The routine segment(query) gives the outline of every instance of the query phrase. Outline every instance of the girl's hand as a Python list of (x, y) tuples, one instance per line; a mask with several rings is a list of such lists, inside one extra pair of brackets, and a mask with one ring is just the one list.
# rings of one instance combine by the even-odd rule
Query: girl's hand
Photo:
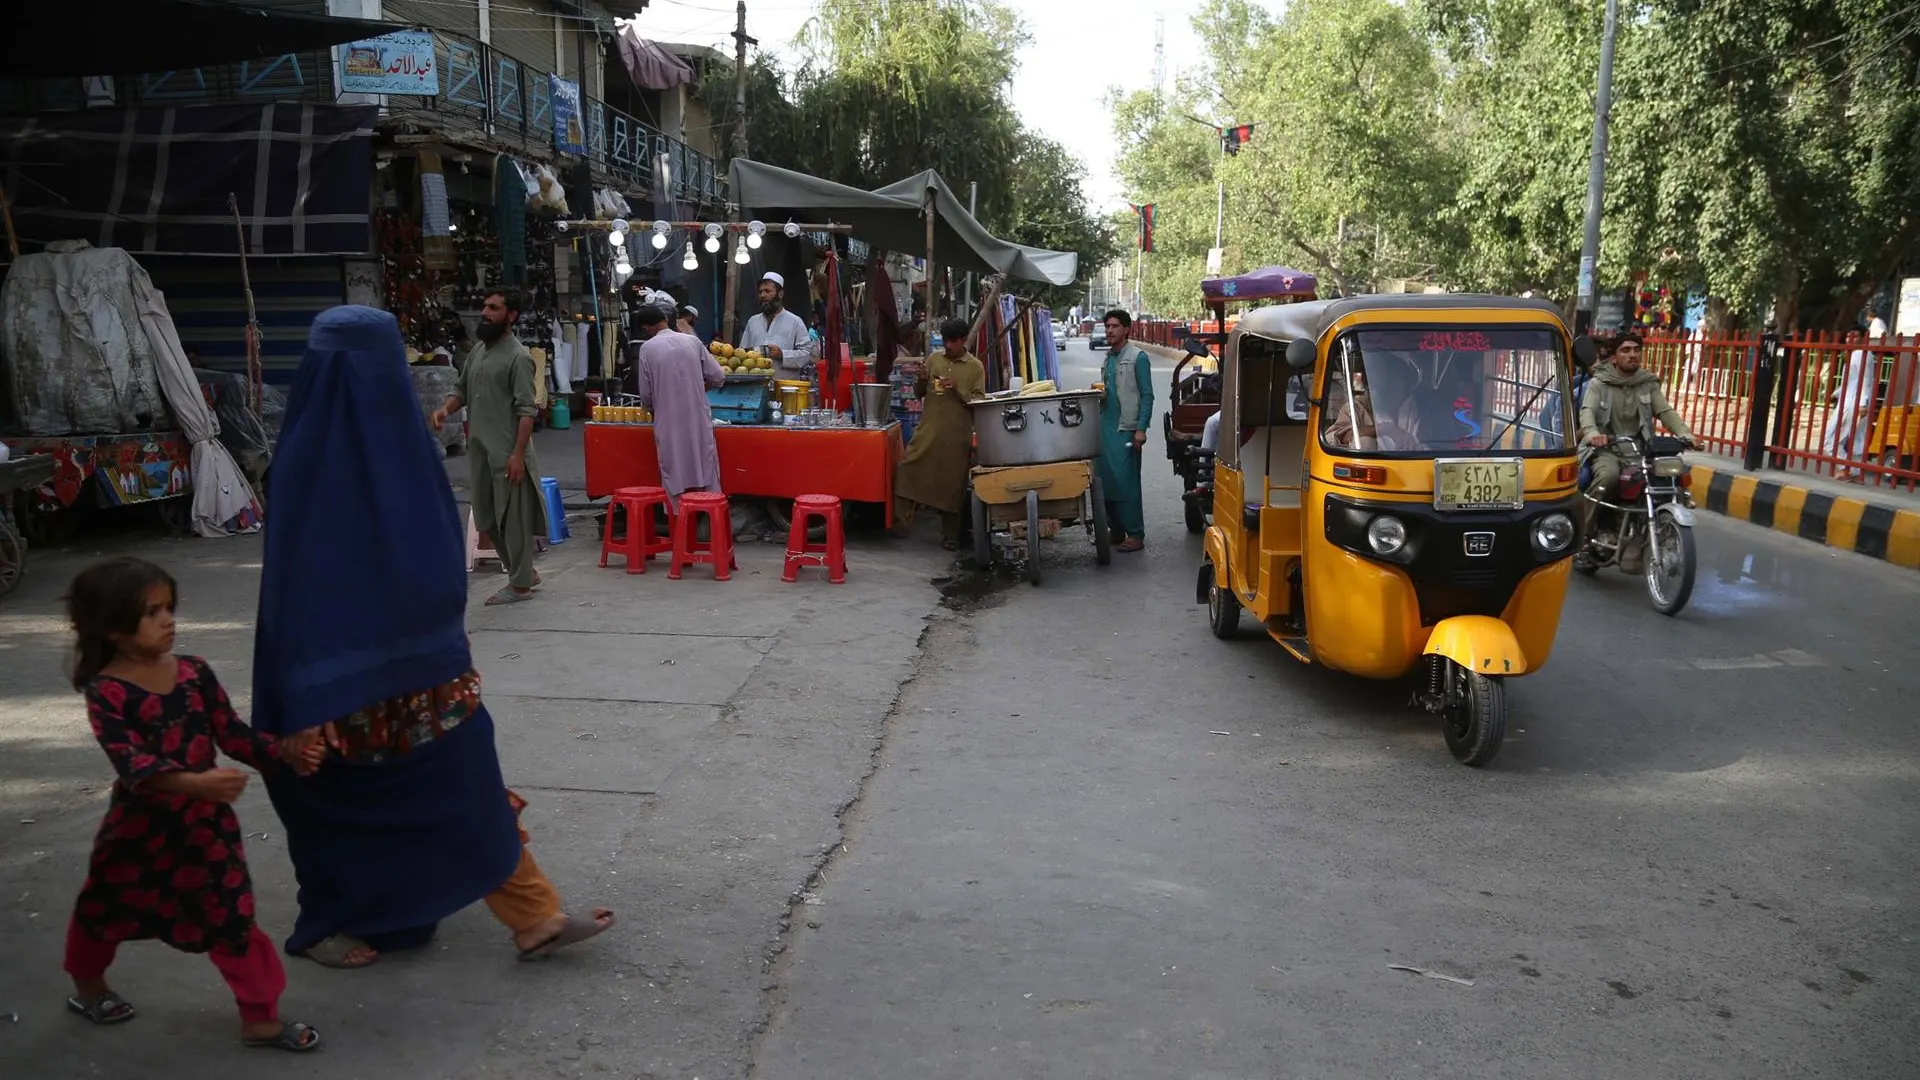
[(248, 775), (242, 770), (231, 768), (216, 768), (198, 773), (182, 774), (184, 793), (205, 800), (230, 804), (236, 801), (244, 791), (248, 782)]

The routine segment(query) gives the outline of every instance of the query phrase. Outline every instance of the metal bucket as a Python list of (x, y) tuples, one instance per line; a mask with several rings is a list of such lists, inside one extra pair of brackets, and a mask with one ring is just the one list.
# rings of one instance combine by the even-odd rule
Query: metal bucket
[(878, 428), (891, 422), (891, 385), (887, 383), (856, 383), (853, 388), (852, 404), (855, 422), (858, 426)]

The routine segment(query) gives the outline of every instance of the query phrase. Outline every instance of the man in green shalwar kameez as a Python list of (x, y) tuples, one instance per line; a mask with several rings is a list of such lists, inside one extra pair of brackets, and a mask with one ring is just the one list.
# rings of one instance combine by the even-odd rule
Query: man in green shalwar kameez
[(1106, 313), (1105, 326), (1110, 348), (1102, 369), (1101, 438), (1096, 467), (1107, 507), (1108, 521), (1118, 552), (1137, 552), (1144, 548), (1144, 508), (1141, 484), (1141, 455), (1150, 430), (1154, 396), (1147, 353), (1129, 341), (1132, 321), (1130, 314), (1118, 309)]
[(539, 579), (533, 568), (534, 536), (544, 530), (544, 512), (531, 439), (535, 414), (535, 361), (510, 330), (520, 313), (518, 296), (496, 290), (485, 297), (478, 330), (479, 340), (461, 368), (454, 393), (428, 418), (437, 432), (449, 414), (464, 406), (468, 409), (470, 488), (475, 527), (498, 551), (509, 574), (509, 584), (485, 601), (490, 607), (530, 599)]

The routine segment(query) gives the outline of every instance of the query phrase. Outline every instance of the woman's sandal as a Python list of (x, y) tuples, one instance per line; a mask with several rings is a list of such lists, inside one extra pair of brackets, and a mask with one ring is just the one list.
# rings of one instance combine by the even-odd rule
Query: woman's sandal
[[(350, 970), (366, 967), (378, 961), (379, 953), (361, 940), (344, 935), (333, 935), (304, 950), (300, 955), (326, 968)], [(356, 951), (366, 954), (366, 958), (356, 961), (349, 958)]]
[(281, 1031), (275, 1036), (263, 1039), (243, 1038), (241, 1043), (248, 1048), (275, 1048), (297, 1053), (311, 1052), (321, 1047), (322, 1039), (318, 1029), (301, 1022), (290, 1022), (283, 1024)]
[(96, 1025), (108, 1025), (121, 1023), (134, 1018), (137, 1012), (134, 1006), (114, 993), (110, 992), (100, 996), (90, 1004), (83, 1002), (77, 995), (69, 997), (66, 1002), (67, 1009)]
[(599, 935), (616, 924), (617, 918), (611, 910), (597, 907), (589, 920), (568, 916), (562, 929), (553, 937), (531, 948), (520, 951), (518, 959), (523, 962), (542, 960), (561, 948), (584, 941)]

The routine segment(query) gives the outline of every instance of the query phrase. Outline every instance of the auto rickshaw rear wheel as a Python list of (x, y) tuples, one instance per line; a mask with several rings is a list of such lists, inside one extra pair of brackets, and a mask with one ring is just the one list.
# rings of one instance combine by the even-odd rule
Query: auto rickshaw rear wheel
[(1203, 562), (1201, 569), (1202, 582), (1206, 590), (1210, 629), (1215, 637), (1222, 640), (1232, 640), (1238, 637), (1241, 618), (1241, 606), (1230, 585), (1222, 587), (1218, 582), (1211, 560)]
[(1500, 678), (1477, 674), (1449, 661), (1440, 661), (1448, 665), (1446, 703), (1442, 712), (1444, 736), (1449, 750), (1456, 759), (1469, 766), (1484, 766), (1492, 761), (1503, 742), (1506, 724), (1506, 709), (1503, 684)]

